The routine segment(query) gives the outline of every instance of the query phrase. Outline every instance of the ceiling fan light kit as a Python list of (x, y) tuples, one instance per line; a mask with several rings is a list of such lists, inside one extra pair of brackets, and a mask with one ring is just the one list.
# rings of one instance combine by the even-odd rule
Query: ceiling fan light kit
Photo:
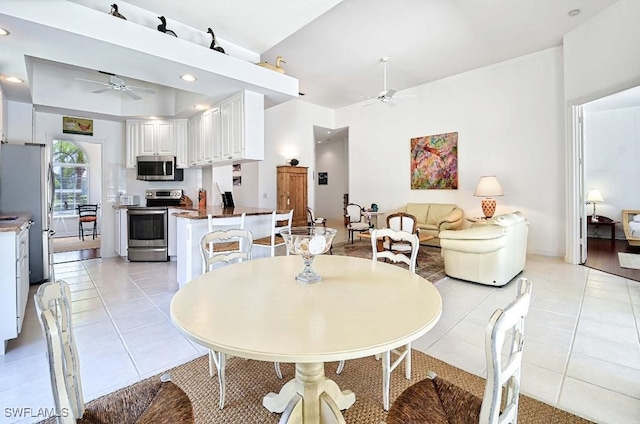
[(108, 83), (81, 78), (75, 78), (76, 80), (88, 82), (105, 86), (105, 88), (92, 91), (92, 93), (103, 93), (112, 90), (121, 92), (134, 100), (139, 100), (143, 98), (134, 92), (134, 91), (150, 93), (151, 94), (156, 94), (155, 90), (148, 88), (127, 85), (124, 80), (112, 74), (101, 72), (109, 75), (109, 79)]

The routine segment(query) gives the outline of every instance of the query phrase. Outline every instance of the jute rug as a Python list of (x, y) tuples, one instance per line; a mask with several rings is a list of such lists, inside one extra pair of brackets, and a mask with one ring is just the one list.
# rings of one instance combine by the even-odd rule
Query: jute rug
[[(219, 391), (217, 377), (209, 378), (208, 359), (205, 355), (169, 371), (173, 381), (187, 393), (193, 404), (196, 423), (277, 423), (281, 414), (270, 413), (262, 405), (262, 399), (268, 392), (278, 392), (285, 382), (294, 377), (294, 366), (290, 364), (281, 364), (284, 380), (276, 378), (273, 363), (234, 358), (228, 359), (226, 371), (226, 402), (223, 411), (218, 408)], [(379, 424), (384, 421), (386, 414), (382, 407), (382, 374), (380, 362), (371, 356), (347, 361), (341, 376), (335, 374), (337, 362), (325, 364), (325, 375), (337, 383), (342, 390), (351, 389), (356, 395), (356, 403), (343, 413), (347, 423)], [(413, 379), (405, 380), (403, 369), (392, 372), (390, 398), (392, 402), (407, 387), (425, 377), (428, 370), (433, 370), (440, 376), (478, 395), (483, 396), (485, 380), (415, 350), (412, 357)], [(527, 396), (520, 395), (519, 423), (563, 424), (591, 422)]]
[(640, 269), (640, 254), (636, 254), (628, 253), (618, 252), (619, 263), (622, 268), (636, 269)]
[[(445, 277), (444, 266), (444, 262), (441, 256), (441, 251), (440, 247), (424, 246), (421, 245), (418, 254), (416, 272), (424, 278), (434, 283)], [(350, 242), (334, 244), (331, 252), (335, 255), (351, 256), (372, 259), (372, 250), (370, 240), (357, 240), (352, 245)], [(396, 265), (406, 268), (406, 264), (400, 263)]]
[(85, 240), (83, 241), (76, 236), (75, 237), (53, 238), (53, 252), (56, 253), (100, 248), (100, 238), (98, 237), (94, 240), (91, 235), (85, 235)]

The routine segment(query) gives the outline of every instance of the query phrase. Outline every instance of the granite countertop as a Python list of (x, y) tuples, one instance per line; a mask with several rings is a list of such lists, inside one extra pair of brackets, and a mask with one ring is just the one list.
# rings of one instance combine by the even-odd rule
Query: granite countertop
[[(32, 215), (27, 213), (15, 213), (13, 214), (7, 213), (3, 214), (0, 214), (0, 232), (20, 232), (22, 226), (31, 219)], [(2, 220), (3, 217), (16, 217), (16, 219), (8, 220)]]
[(211, 214), (213, 218), (221, 218), (239, 216), (244, 212), (247, 216), (264, 215), (268, 215), (272, 213), (273, 209), (245, 207), (237, 206), (233, 208), (226, 208), (211, 206), (206, 208), (184, 208), (185, 212), (174, 213), (173, 215), (179, 218), (194, 219), (207, 219), (209, 214)]

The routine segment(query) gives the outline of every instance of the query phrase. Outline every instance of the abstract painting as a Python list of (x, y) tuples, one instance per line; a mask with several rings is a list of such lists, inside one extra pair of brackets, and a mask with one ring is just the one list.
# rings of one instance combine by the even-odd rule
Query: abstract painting
[(457, 149), (458, 132), (432, 135), (414, 138), (411, 139), (411, 189), (458, 189), (458, 172)]

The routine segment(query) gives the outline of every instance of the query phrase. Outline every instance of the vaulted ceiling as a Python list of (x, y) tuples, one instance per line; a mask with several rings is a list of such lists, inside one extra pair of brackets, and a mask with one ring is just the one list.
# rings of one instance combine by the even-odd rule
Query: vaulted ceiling
[[(75, 78), (96, 79), (103, 77), (98, 70), (116, 73), (126, 79), (129, 84), (154, 88), (160, 94), (172, 90), (173, 108), (167, 114), (187, 113), (191, 101), (215, 101), (243, 87), (265, 93), (267, 107), (295, 98), (298, 91), (304, 93), (302, 100), (332, 108), (338, 108), (362, 101), (367, 96), (376, 96), (382, 88), (381, 56), (389, 56), (388, 86), (398, 91), (473, 69), (560, 45), (564, 34), (613, 4), (616, 0), (400, 0), (326, 0), (306, 1), (286, 0), (227, 2), (220, 0), (130, 0), (118, 3), (120, 12), (127, 17), (127, 22), (108, 16), (110, 2), (91, 0), (3, 0), (0, 4), (0, 26), (12, 33), (0, 39), (0, 74), (16, 76), (26, 81), (22, 86), (0, 81), (8, 100), (31, 102), (38, 108), (82, 109), (88, 104), (102, 103), (118, 96), (119, 113), (95, 112), (115, 117), (148, 114), (143, 104), (163, 101), (153, 95), (145, 96), (145, 102), (134, 101), (116, 93), (95, 93)], [(278, 55), (284, 56), (286, 77), (252, 64), (261, 60), (273, 63)], [(220, 44), (230, 55), (222, 58), (208, 48), (211, 38), (205, 31), (209, 26), (213, 29)], [(167, 16), (167, 26), (178, 33), (178, 39), (156, 32), (159, 15)], [(198, 74), (198, 81), (191, 85), (176, 77), (187, 72)], [(570, 16), (569, 11), (579, 9), (577, 16)], [(79, 99), (72, 104), (64, 96)]]

